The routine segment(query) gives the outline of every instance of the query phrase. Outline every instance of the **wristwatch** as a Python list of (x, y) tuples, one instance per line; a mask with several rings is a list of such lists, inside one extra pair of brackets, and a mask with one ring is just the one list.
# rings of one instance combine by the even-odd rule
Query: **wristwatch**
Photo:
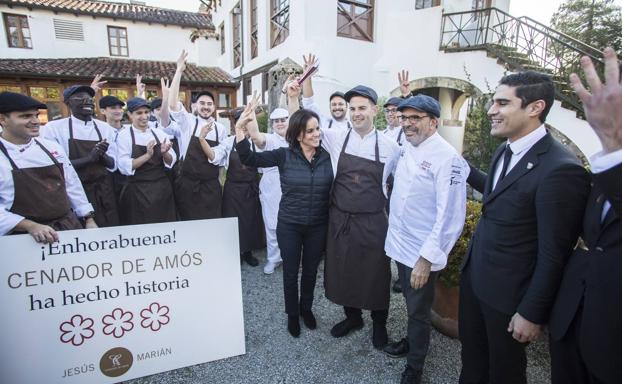
[(90, 219), (94, 219), (95, 217), (95, 212), (93, 211), (91, 211), (84, 216), (83, 217), (84, 220)]

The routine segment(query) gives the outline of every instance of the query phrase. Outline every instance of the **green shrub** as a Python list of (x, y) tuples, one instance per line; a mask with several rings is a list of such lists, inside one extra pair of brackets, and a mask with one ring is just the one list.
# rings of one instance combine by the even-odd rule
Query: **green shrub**
[(449, 287), (458, 286), (460, 278), (460, 270), (465, 255), (468, 249), (468, 245), (474, 232), (481, 215), (481, 203), (473, 200), (467, 200), (465, 224), (462, 233), (448, 256), (448, 262), (446, 268), (441, 271), (439, 275), (440, 282)]

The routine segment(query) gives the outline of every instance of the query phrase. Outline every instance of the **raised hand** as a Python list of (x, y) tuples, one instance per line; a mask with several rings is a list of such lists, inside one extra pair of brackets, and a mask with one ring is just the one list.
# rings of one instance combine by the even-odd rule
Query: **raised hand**
[(303, 59), (304, 63), (303, 70), (307, 70), (308, 68), (316, 65), (317, 63), (317, 58), (314, 54), (310, 53), (307, 56), (303, 55)]
[(137, 74), (136, 77), (136, 84), (137, 96), (143, 98), (145, 98), (145, 92), (146, 86), (142, 81), (142, 76), (139, 74)]
[(409, 86), (409, 73), (407, 70), (403, 70), (400, 72), (398, 72), (398, 80), (401, 93), (402, 96), (405, 97), (410, 96), (411, 92)]
[(184, 49), (181, 53), (177, 61), (177, 70), (183, 72), (185, 69), (188, 56), (188, 52)]
[(581, 63), (589, 88), (589, 92), (584, 86), (578, 76), (573, 73), (570, 77), (570, 84), (583, 103), (587, 120), (599, 139), (605, 152), (610, 153), (622, 149), (622, 87), (619, 63), (615, 51), (609, 47), (604, 50), (605, 70), (605, 84), (602, 84), (591, 60), (587, 57), (581, 57)]
[(102, 81), (103, 75), (101, 74), (97, 74), (92, 81), (90, 85), (90, 86), (95, 92), (96, 93), (101, 89), (103, 85), (107, 83), (107, 81)]
[(162, 99), (164, 100), (168, 99), (169, 94), (170, 92), (170, 83), (168, 79), (169, 78), (161, 78), (161, 85)]

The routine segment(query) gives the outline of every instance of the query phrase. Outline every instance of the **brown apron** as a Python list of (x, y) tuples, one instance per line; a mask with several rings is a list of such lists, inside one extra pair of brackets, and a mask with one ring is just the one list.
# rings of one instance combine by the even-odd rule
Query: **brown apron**
[(259, 249), (265, 246), (265, 242), (263, 241), (264, 229), (262, 218), (261, 207), (259, 199), (259, 181), (256, 167), (245, 166), (241, 162), (238, 154), (235, 150), (235, 140), (230, 154), (226, 180), (224, 186), (222, 207), (223, 217), (237, 217), (238, 221), (240, 252), (251, 251), (255, 249)]
[(388, 220), (385, 210), (386, 198), (382, 189), (382, 181), (384, 166), (379, 159), (378, 134), (376, 130), (375, 160), (370, 160), (345, 153), (351, 130), (347, 134), (341, 151), (331, 194), (325, 267), (325, 287), (326, 297), (337, 304), (350, 307), (373, 310), (389, 309), (389, 302), (391, 277), (389, 260), (385, 255), (384, 246), (388, 225)]
[[(49, 156), (53, 163), (49, 166), (19, 169), (9, 154), (3, 143), (0, 141), (0, 150), (8, 159), (12, 167), (12, 176), (14, 184), (14, 200), (10, 212), (40, 224), (47, 225), (57, 230), (63, 230), (82, 229), (83, 227), (73, 211), (66, 190), (63, 165), (59, 163), (56, 159), (39, 141), (35, 140), (36, 144)], [(25, 232), (12, 231), (13, 234)]]
[[(198, 126), (198, 117), (184, 158), (179, 168), (179, 173), (175, 181), (175, 196), (177, 207), (181, 220), (213, 219), (222, 217), (221, 207), (222, 203), (222, 188), (219, 179), (219, 166), (210, 163), (201, 146), (199, 138), (195, 136)], [(218, 130), (216, 126), (216, 141), (207, 140), (208, 144), (213, 147), (218, 146)]]
[[(140, 167), (136, 169), (134, 175), (127, 177), (127, 181), (121, 192), (120, 199), (120, 208), (121, 220), (124, 225), (170, 222), (176, 220), (175, 203), (172, 188), (165, 172), (165, 168), (160, 150), (161, 143), (154, 131), (150, 130), (156, 141), (153, 156)], [(147, 152), (147, 147), (135, 144), (135, 135), (132, 127), (129, 127), (132, 141), (132, 159), (138, 158)]]
[[(99, 227), (119, 226), (119, 220), (115, 190), (112, 173), (107, 170), (104, 165), (97, 163), (90, 163), (79, 169), (75, 169), (83, 185), (88, 200), (93, 206), (96, 214), (95, 221)], [(83, 140), (74, 139), (73, 130), (72, 118), (69, 118), (69, 136), (68, 145), (69, 151), (68, 155), (70, 160), (86, 157), (95, 146), (97, 144), (102, 141), (102, 136), (95, 122), (93, 120), (94, 128), (99, 138), (99, 141)]]

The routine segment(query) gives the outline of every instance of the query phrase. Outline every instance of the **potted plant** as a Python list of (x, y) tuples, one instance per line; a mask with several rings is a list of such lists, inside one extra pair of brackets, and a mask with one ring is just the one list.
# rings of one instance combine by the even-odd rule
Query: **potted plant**
[(467, 200), (465, 224), (461, 235), (448, 256), (448, 262), (446, 268), (441, 271), (436, 282), (434, 303), (433, 301), (431, 318), (432, 324), (438, 331), (450, 337), (454, 338), (458, 338), (458, 317), (459, 291), (460, 269), (470, 241), (480, 217), (481, 213), (481, 203), (474, 200)]

